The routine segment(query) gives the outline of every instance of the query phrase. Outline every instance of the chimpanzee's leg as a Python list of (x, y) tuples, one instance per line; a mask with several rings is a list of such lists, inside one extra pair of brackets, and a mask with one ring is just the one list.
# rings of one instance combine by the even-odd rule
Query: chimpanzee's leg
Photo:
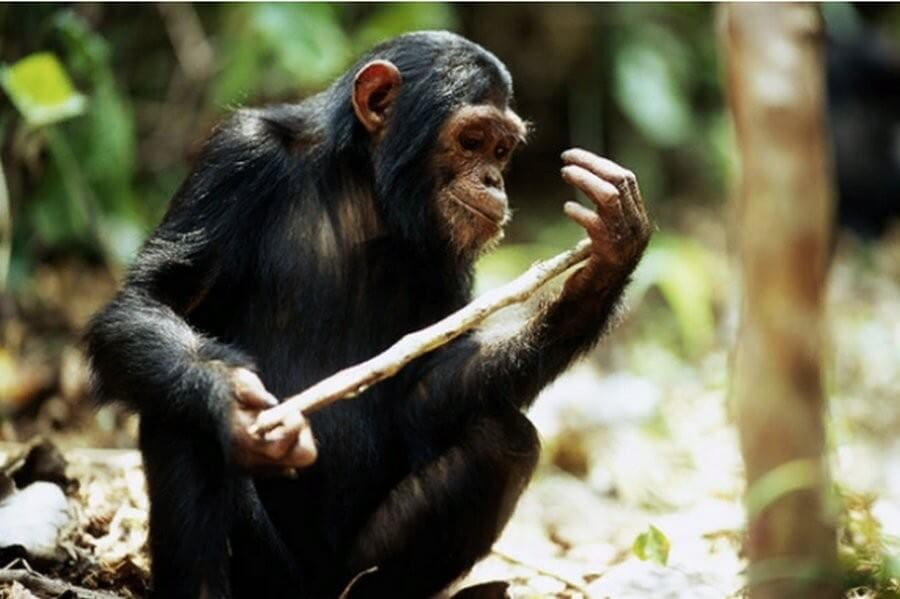
[(300, 580), (289, 555), (260, 503), (252, 479), (227, 469), (213, 441), (170, 422), (165, 423), (142, 417), (140, 439), (150, 499), (150, 548), (153, 576), (151, 597), (161, 599), (228, 599), (232, 598), (277, 599), (288, 596), (301, 596)]
[(233, 479), (228, 474), (221, 456), (217, 456), (215, 442), (182, 427), (176, 422), (165, 422), (142, 416), (140, 426), (140, 442), (150, 503), (150, 536), (149, 543), (153, 576), (151, 597), (161, 599), (231, 598), (228, 562), (228, 537), (233, 501)]
[(297, 564), (282, 540), (261, 502), (252, 479), (245, 477), (237, 481), (236, 504), (230, 540), (232, 555), (231, 563), (232, 591), (236, 599), (278, 599), (300, 597), (305, 599), (310, 596), (305, 592), (305, 585)]
[(394, 489), (368, 522), (357, 539), (348, 564), (348, 576), (352, 575), (376, 565), (378, 570), (360, 578), (352, 588), (351, 597), (425, 598), (439, 592), (467, 571), (488, 552), (508, 520), (516, 503), (532, 474), (539, 455), (539, 441), (533, 425), (519, 411), (511, 411), (502, 417), (481, 420), (466, 430), (460, 442), (446, 451), (438, 458), (405, 479)]

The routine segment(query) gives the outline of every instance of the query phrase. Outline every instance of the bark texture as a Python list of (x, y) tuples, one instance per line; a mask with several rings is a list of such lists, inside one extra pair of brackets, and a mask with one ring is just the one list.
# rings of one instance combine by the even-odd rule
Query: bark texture
[(741, 325), (733, 359), (732, 396), (735, 404), (747, 477), (749, 584), (752, 599), (838, 597), (835, 526), (824, 429), (825, 404), (821, 366), (824, 347), (823, 304), (830, 252), (833, 206), (824, 118), (823, 33), (821, 17), (815, 4), (740, 4), (721, 7), (719, 25), (730, 102), (740, 156), (741, 174), (736, 209), (735, 241), (741, 257), (742, 304)]

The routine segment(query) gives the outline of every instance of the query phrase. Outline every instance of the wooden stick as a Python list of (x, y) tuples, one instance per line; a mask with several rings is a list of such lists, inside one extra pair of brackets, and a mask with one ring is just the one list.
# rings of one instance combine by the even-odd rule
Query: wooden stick
[(0, 585), (8, 584), (17, 582), (32, 591), (49, 596), (73, 596), (79, 599), (121, 599), (121, 595), (111, 593), (103, 591), (97, 591), (74, 585), (64, 581), (51, 578), (26, 570), (5, 570), (0, 570)]
[(584, 239), (572, 248), (548, 260), (537, 262), (516, 279), (484, 294), (464, 307), (427, 328), (406, 335), (385, 351), (364, 362), (347, 368), (319, 382), (275, 407), (261, 412), (251, 429), (251, 433), (260, 437), (277, 426), (287, 414), (296, 411), (308, 413), (340, 399), (357, 395), (376, 383), (392, 376), (413, 360), (447, 343), (479, 324), (489, 316), (503, 308), (526, 300), (539, 288), (552, 279), (588, 257), (591, 250), (591, 240)]
[(592, 595), (585, 586), (584, 583), (562, 574), (548, 570), (494, 547), (490, 552), (511, 563), (524, 567), (533, 571), (538, 574), (547, 576), (565, 584), (568, 587), (579, 592), (587, 599), (591, 599)]

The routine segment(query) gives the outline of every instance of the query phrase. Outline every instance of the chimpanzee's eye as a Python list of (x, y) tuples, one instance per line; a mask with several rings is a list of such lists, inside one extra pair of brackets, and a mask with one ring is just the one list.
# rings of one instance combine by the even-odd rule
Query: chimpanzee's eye
[(462, 133), (459, 138), (460, 147), (467, 151), (475, 151), (479, 149), (484, 142), (484, 135), (482, 132), (475, 130), (470, 130)]

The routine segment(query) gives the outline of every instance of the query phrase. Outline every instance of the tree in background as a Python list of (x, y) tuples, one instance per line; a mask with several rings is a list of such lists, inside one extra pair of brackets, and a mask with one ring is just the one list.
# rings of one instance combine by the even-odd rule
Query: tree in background
[(818, 9), (813, 5), (745, 5), (728, 5), (721, 10), (720, 33), (724, 48), (728, 90), (740, 155), (741, 171), (735, 230), (742, 263), (743, 308), (739, 338), (734, 351), (732, 387), (747, 478), (748, 540), (750, 596), (754, 599), (799, 598), (839, 597), (836, 573), (836, 517), (831, 499), (832, 488), (827, 464), (824, 421), (825, 405), (821, 367), (824, 341), (823, 312), (833, 211), (825, 129), (822, 53), (823, 31)]

